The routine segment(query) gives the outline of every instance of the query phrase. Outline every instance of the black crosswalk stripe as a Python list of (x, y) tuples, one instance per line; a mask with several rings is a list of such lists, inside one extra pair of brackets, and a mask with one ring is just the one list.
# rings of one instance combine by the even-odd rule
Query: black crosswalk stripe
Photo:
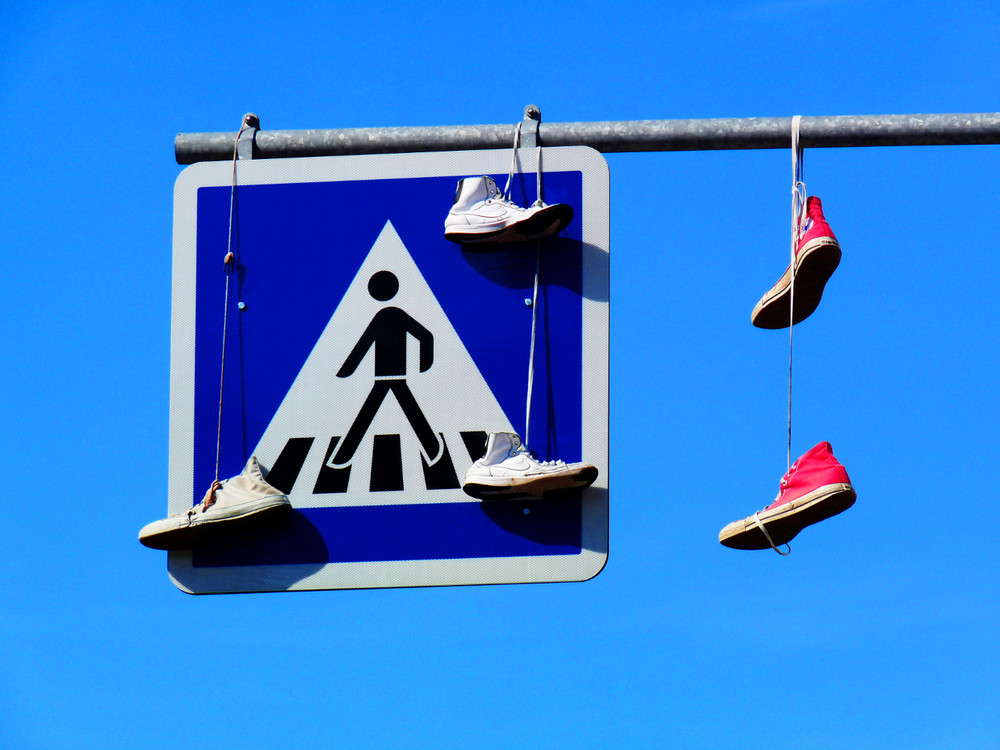
[(378, 434), (374, 437), (369, 489), (373, 492), (378, 491), (402, 491), (404, 487), (400, 436), (396, 434)]
[(351, 465), (343, 467), (332, 467), (328, 463), (340, 441), (341, 436), (333, 436), (330, 441), (312, 494), (342, 493), (346, 492), (350, 475)]
[(300, 471), (314, 440), (311, 436), (303, 438), (290, 438), (268, 473), (266, 478), (267, 482), (283, 493), (287, 494), (291, 492)]
[[(371, 470), (369, 481), (369, 492), (404, 491), (402, 446), (399, 434), (377, 434), (373, 436)], [(286, 494), (291, 493), (316, 437), (295, 437), (288, 439), (266, 478), (271, 485)], [(421, 454), (425, 490), (459, 489), (461, 485), (444, 433), (439, 433), (443, 448), (441, 456), (432, 464)], [(331, 466), (329, 462), (343, 436), (332, 436), (325, 450), (324, 460), (314, 484), (312, 494), (347, 493), (352, 465)], [(486, 431), (464, 431), (460, 433), (466, 451), (472, 461), (481, 457), (485, 450), (487, 435)]]

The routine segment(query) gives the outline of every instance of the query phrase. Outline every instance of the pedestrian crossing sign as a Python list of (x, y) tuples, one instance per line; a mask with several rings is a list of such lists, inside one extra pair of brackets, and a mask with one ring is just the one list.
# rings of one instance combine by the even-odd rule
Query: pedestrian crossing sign
[[(608, 555), (608, 391), (609, 177), (604, 157), (587, 147), (544, 148), (542, 190), (547, 204), (567, 203), (575, 217), (560, 234), (537, 241), (467, 247), (444, 239), (444, 222), (459, 179), (483, 174), (506, 183), (511, 150), (251, 160), (233, 163), (200, 163), (184, 169), (175, 186), (168, 511), (181, 513), (201, 499), (215, 475), (236, 476), (251, 455), (256, 456), (270, 484), (287, 494), (294, 509), (285, 523), (224, 545), (169, 552), (167, 569), (176, 586), (192, 594), (590, 580), (602, 570)], [(599, 469), (594, 485), (559, 497), (479, 501), (462, 491), (464, 473), (482, 453), (490, 432), (517, 432), (539, 460), (586, 461)], [(536, 200), (536, 150), (519, 150), (510, 198), (523, 207)], [(231, 248), (234, 257), (228, 282), (224, 257)], [(528, 363), (534, 366), (529, 410)]]

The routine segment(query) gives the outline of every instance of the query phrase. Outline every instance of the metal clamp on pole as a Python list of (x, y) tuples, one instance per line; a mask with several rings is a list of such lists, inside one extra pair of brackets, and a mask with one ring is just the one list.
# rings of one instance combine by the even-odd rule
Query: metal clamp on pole
[(260, 127), (260, 121), (258, 116), (253, 113), (246, 113), (243, 119), (243, 128), (241, 133), (238, 137), (236, 146), (237, 156), (238, 160), (252, 160), (254, 155), (254, 148), (256, 144), (256, 137)]
[(521, 130), (520, 143), (520, 148), (534, 148), (538, 145), (538, 128), (541, 118), (540, 108), (536, 105), (529, 105), (525, 107)]

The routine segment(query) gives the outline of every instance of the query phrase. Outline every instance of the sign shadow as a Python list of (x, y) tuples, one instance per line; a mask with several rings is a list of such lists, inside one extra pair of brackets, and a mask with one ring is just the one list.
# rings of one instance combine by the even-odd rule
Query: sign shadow
[[(609, 287), (607, 281), (609, 270), (609, 254), (597, 246), (567, 237), (558, 236), (545, 239), (542, 249), (542, 279), (545, 284), (559, 286), (595, 302), (607, 302)], [(534, 241), (504, 245), (501, 250), (494, 245), (487, 250), (475, 245), (462, 246), (462, 257), (471, 268), (491, 282), (510, 289), (530, 288), (533, 283), (535, 269), (536, 245)], [(592, 279), (584, 291), (580, 270), (581, 266), (588, 268)]]
[[(254, 573), (256, 583), (265, 580), (272, 591), (286, 590), (297, 582), (319, 571), (330, 557), (327, 544), (322, 534), (303, 512), (294, 509), (285, 521), (261, 535), (230, 544), (192, 550), (191, 559), (193, 569), (227, 567), (270, 566), (266, 573)], [(175, 575), (180, 583), (184, 583), (183, 578)]]
[(606, 555), (608, 548), (607, 535), (596, 535), (582, 524), (585, 512), (592, 513), (593, 509), (604, 508), (603, 515), (607, 515), (608, 490), (604, 488), (592, 487), (585, 490), (570, 490), (560, 495), (552, 493), (543, 498), (526, 497), (522, 499), (484, 500), (481, 504), (482, 513), (499, 527), (535, 545), (564, 549), (570, 547)]

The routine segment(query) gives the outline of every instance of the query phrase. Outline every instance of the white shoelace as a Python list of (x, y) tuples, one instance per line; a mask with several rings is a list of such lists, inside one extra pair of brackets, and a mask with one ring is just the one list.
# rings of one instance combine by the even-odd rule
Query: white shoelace
[(790, 545), (786, 542), (784, 546), (787, 548), (787, 551), (781, 551), (774, 543), (764, 524), (759, 517), (759, 511), (754, 513), (753, 518), (756, 524), (761, 530), (771, 547), (780, 555), (786, 555), (790, 554)]
[[(520, 140), (523, 121), (516, 123), (508, 180), (505, 186), (503, 198), (505, 202), (511, 203), (510, 194), (516, 167), (518, 150), (520, 146)], [(542, 199), (542, 177), (541, 154), (541, 146), (536, 144), (536, 186), (537, 198), (531, 207), (542, 206), (546, 205)]]
[[(539, 238), (536, 247), (536, 265), (531, 303), (532, 315), (529, 354), (524, 444), (528, 444), (530, 437), (530, 418), (534, 371), (534, 357), (536, 340), (537, 320), (537, 302), (540, 273), (541, 243)], [(503, 199), (505, 203), (511, 203), (510, 194), (517, 165), (517, 157), (520, 144), (521, 132), (523, 121), (516, 124), (515, 130), (508, 179), (503, 192)], [(541, 150), (540, 145), (536, 145), (536, 186), (537, 198), (531, 207), (544, 206), (542, 198), (542, 181)], [(542, 462), (546, 465), (552, 462)]]
[(564, 461), (560, 460), (540, 461), (535, 457), (527, 447), (525, 443), (521, 443), (518, 447), (508, 454), (507, 458), (513, 458), (524, 455), (532, 462), (543, 467), (557, 467), (566, 465)]
[(528, 442), (530, 435), (530, 417), (533, 385), (537, 314), (537, 302), (540, 271), (541, 247), (542, 242), (539, 238), (536, 242), (536, 265), (534, 279), (532, 302), (532, 314), (529, 352), (528, 375), (524, 443)]
[(802, 228), (806, 210), (807, 195), (804, 180), (804, 152), (799, 142), (801, 117), (797, 115), (792, 118), (791, 134), (793, 178), (792, 193), (792, 216), (790, 262), (789, 337), (789, 366), (788, 403), (787, 420), (788, 424), (787, 447), (787, 468), (791, 468), (792, 438), (792, 400), (793, 344), (796, 252), (802, 233)]
[[(792, 197), (791, 247), (790, 249), (789, 334), (788, 399), (787, 410), (787, 471), (791, 469), (792, 438), (793, 350), (795, 274), (796, 252), (802, 233), (806, 212), (807, 194), (804, 179), (804, 151), (800, 144), (801, 115), (792, 117), (791, 130), (792, 162), (793, 174)], [(790, 545), (785, 542), (786, 551), (782, 551), (774, 544), (773, 540), (761, 519), (759, 511), (754, 513), (752, 518), (773, 550), (781, 555), (790, 555)]]

